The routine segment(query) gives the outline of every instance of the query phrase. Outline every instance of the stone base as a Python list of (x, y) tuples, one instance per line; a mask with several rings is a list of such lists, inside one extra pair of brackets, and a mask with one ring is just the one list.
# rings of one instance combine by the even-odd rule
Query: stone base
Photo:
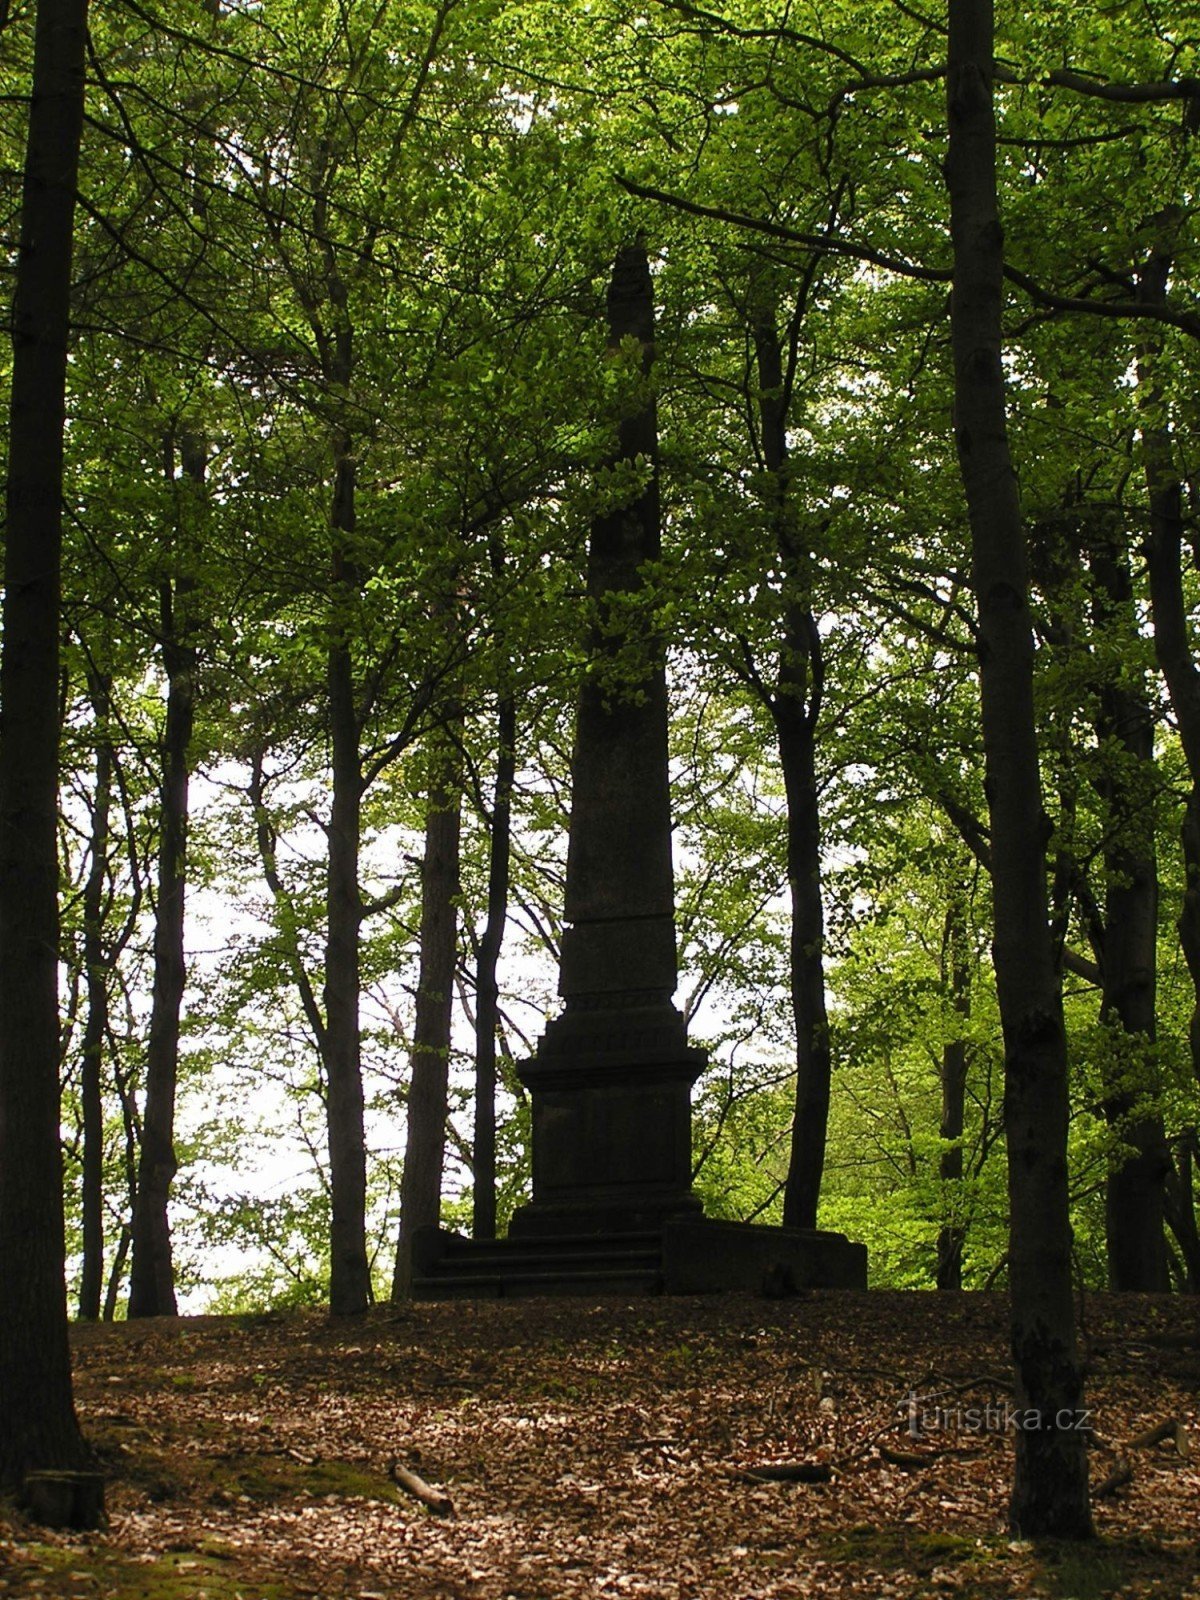
[(419, 1230), (414, 1243), (413, 1298), (509, 1298), (534, 1295), (621, 1296), (661, 1293), (685, 1294), (740, 1290), (780, 1298), (815, 1288), (866, 1288), (867, 1249), (836, 1233), (714, 1221), (700, 1217), (674, 1216), (654, 1230), (513, 1235), (498, 1241), (474, 1241), (433, 1228)]
[(704, 1219), (672, 1218), (664, 1225), (662, 1237), (663, 1285), (665, 1292), (677, 1294), (743, 1290), (780, 1298), (812, 1288), (866, 1289), (867, 1285), (867, 1253), (865, 1245), (851, 1242), (844, 1234)]

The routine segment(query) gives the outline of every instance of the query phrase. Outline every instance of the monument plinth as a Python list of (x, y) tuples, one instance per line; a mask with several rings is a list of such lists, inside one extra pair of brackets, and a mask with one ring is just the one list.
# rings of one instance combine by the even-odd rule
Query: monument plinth
[(627, 399), (617, 425), (617, 450), (610, 465), (611, 501), (591, 525), (586, 576), (591, 612), (587, 667), (577, 707), (559, 992), (564, 1010), (547, 1024), (534, 1056), (517, 1068), (532, 1103), (532, 1200), (515, 1213), (505, 1241), (470, 1241), (430, 1228), (414, 1239), (414, 1294), (427, 1296), (773, 1287), (776, 1294), (813, 1286), (866, 1287), (866, 1252), (840, 1235), (707, 1221), (691, 1188), (690, 1093), (707, 1057), (688, 1043), (684, 1019), (672, 1001), (677, 982), (664, 644), (654, 614), (656, 566), (661, 554), (657, 422), (653, 390), (654, 320), (651, 274), (641, 242), (618, 252), (608, 295), (608, 354), (625, 367)]

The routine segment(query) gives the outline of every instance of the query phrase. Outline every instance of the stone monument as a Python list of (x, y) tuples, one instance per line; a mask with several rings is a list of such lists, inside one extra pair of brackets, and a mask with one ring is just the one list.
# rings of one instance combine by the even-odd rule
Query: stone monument
[(653, 389), (654, 307), (648, 257), (640, 240), (617, 253), (608, 294), (608, 358), (628, 365), (632, 398), (621, 414), (611, 476), (612, 503), (595, 517), (589, 541), (587, 583), (592, 615), (588, 667), (578, 701), (559, 990), (564, 1010), (548, 1023), (534, 1056), (518, 1069), (532, 1102), (533, 1198), (515, 1214), (506, 1241), (470, 1241), (432, 1229), (414, 1240), (415, 1295), (494, 1294), (644, 1289), (691, 1290), (770, 1287), (775, 1293), (820, 1284), (865, 1288), (866, 1250), (836, 1234), (709, 1221), (691, 1189), (690, 1092), (706, 1053), (688, 1044), (684, 1020), (672, 1000), (677, 981), (664, 642), (657, 633), (648, 583), (661, 553), (657, 421)]
[(618, 253), (608, 293), (609, 356), (634, 366), (639, 394), (620, 422), (616, 467), (640, 474), (641, 492), (595, 518), (588, 547), (587, 588), (592, 610), (589, 671), (580, 691), (572, 767), (572, 797), (559, 989), (565, 1008), (546, 1028), (535, 1057), (518, 1070), (533, 1100), (533, 1201), (513, 1217), (512, 1235), (656, 1228), (667, 1216), (701, 1212), (690, 1188), (690, 1090), (706, 1059), (703, 1051), (688, 1046), (684, 1020), (671, 1001), (677, 982), (668, 756), (668, 716), (664, 651), (643, 586), (645, 566), (661, 557), (656, 406), (650, 381), (654, 339), (652, 286), (646, 251), (636, 244)]

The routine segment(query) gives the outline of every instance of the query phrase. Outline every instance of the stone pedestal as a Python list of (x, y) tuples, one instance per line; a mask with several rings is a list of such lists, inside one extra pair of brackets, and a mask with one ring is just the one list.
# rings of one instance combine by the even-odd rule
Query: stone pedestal
[(867, 1285), (867, 1253), (865, 1245), (851, 1242), (841, 1233), (702, 1219), (675, 1218), (665, 1223), (662, 1242), (663, 1286), (667, 1293), (698, 1293), (739, 1290), (781, 1299), (814, 1288), (866, 1289)]
[(691, 1191), (690, 1091), (705, 1062), (705, 1052), (688, 1046), (683, 1021), (672, 1005), (568, 1011), (548, 1025), (536, 1056), (518, 1069), (532, 1100), (533, 1200), (514, 1215), (509, 1236), (637, 1232), (659, 1227), (667, 1217), (700, 1214), (700, 1204)]

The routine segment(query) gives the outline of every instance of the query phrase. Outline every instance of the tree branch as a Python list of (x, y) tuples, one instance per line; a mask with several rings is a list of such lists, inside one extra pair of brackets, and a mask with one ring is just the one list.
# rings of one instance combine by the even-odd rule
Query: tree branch
[(723, 208), (704, 205), (674, 194), (641, 184), (620, 174), (616, 174), (617, 183), (635, 197), (652, 200), (697, 217), (723, 222), (823, 252), (873, 264), (899, 275), (927, 282), (948, 283), (952, 276), (949, 268), (928, 267), (893, 256), (864, 244), (831, 238), (824, 234), (809, 233), (767, 220)]
[(1133, 301), (1106, 301), (1077, 296), (1063, 296), (1044, 289), (1025, 273), (1006, 263), (1003, 276), (1026, 292), (1037, 303), (1055, 311), (1080, 312), (1110, 317), (1151, 320), (1177, 327), (1200, 339), (1200, 315), (1192, 312), (1176, 310), (1164, 303), (1148, 303)]
[(1047, 82), (1092, 97), (1122, 103), (1149, 103), (1182, 100), (1200, 101), (1200, 78), (1189, 77), (1173, 80), (1135, 84), (1112, 83), (1067, 69), (1058, 69), (1048, 74)]

